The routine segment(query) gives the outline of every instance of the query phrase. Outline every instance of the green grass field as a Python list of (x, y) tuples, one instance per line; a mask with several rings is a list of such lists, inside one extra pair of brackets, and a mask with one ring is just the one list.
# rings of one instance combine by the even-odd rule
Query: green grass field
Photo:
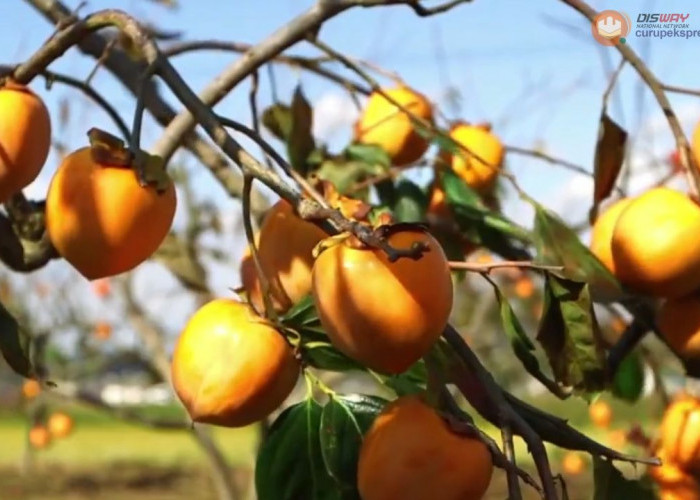
[[(214, 499), (206, 470), (205, 457), (187, 431), (157, 430), (115, 420), (100, 412), (79, 407), (65, 408), (75, 419), (75, 429), (68, 438), (55, 442), (47, 449), (33, 454), (34, 472), (24, 480), (20, 473), (26, 451), (26, 421), (22, 414), (0, 414), (0, 499), (19, 500), (65, 500), (93, 498), (96, 490), (100, 492), (99, 499), (120, 500), (183, 500), (187, 498)], [(653, 431), (654, 418), (659, 410), (654, 402), (635, 407), (612, 401), (616, 417), (609, 431), (592, 428), (589, 424), (585, 403), (574, 399), (564, 402), (546, 397), (534, 402), (537, 406), (569, 420), (576, 428), (609, 445), (610, 430), (627, 428), (632, 423), (639, 423), (646, 431)], [(242, 478), (249, 478), (252, 470), (258, 437), (257, 427), (252, 426), (241, 429), (213, 429), (215, 438), (232, 466)], [(590, 470), (577, 478), (568, 478), (571, 498), (590, 498)], [(504, 482), (500, 471), (496, 476), (488, 498), (505, 498)], [(530, 470), (531, 464), (525, 445), (516, 438), (516, 452), (520, 464)], [(548, 447), (554, 473), (559, 471), (563, 451), (555, 447)], [(479, 425), (499, 442), (501, 437), (497, 429), (478, 421)], [(151, 409), (149, 414), (177, 415), (178, 409)], [(640, 452), (635, 447), (625, 447), (624, 451), (634, 454)], [(629, 468), (628, 473), (640, 474)]]

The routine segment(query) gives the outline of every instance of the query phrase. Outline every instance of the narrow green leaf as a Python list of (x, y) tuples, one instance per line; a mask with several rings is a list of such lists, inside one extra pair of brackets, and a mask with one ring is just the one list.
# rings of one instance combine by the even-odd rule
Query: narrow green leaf
[(500, 307), (500, 317), (505, 332), (516, 356), (520, 360), (527, 372), (544, 385), (549, 390), (558, 397), (563, 398), (567, 397), (567, 393), (552, 380), (547, 377), (541, 370), (537, 357), (533, 354), (536, 350), (535, 346), (527, 334), (508, 301), (495, 282), (490, 280)]
[(643, 392), (644, 380), (644, 366), (641, 358), (638, 353), (634, 352), (626, 356), (620, 364), (616, 372), (613, 380), (612, 389), (613, 395), (619, 398), (632, 403), (636, 402)]
[(543, 316), (538, 331), (537, 338), (545, 350), (557, 382), (583, 392), (589, 392), (603, 389), (605, 385), (605, 358), (600, 331), (594, 313), (589, 291), (587, 284), (547, 274), (545, 284), (545, 296)]
[(427, 384), (428, 375), (424, 360), (419, 360), (406, 371), (400, 374), (389, 376), (375, 373), (375, 375), (381, 379), (383, 384), (395, 392), (398, 396), (402, 396), (416, 394), (423, 392)]
[(369, 177), (380, 174), (382, 167), (375, 164), (368, 164), (363, 162), (353, 161), (346, 161), (342, 159), (336, 158), (324, 161), (315, 173), (320, 179), (329, 181), (333, 184), (340, 194), (344, 194), (357, 183)]
[(636, 480), (626, 479), (617, 468), (615, 468), (611, 461), (594, 456), (593, 460), (594, 464), (594, 475), (595, 489), (593, 497), (594, 500), (628, 499), (641, 500), (653, 500), (656, 498), (652, 486), (648, 480)]
[(391, 159), (387, 152), (379, 146), (370, 144), (350, 144), (345, 150), (345, 154), (348, 159), (365, 163), (371, 165), (378, 165), (387, 169), (391, 167)]
[(419, 222), (423, 220), (428, 203), (426, 194), (413, 182), (404, 179), (400, 181), (396, 187), (396, 198), (393, 212), (397, 222)]
[(308, 169), (307, 159), (315, 149), (315, 143), (312, 134), (313, 111), (310, 105), (304, 96), (300, 86), (297, 86), (292, 101), (291, 112), (292, 122), (287, 144), (288, 155), (290, 163), (294, 169), (305, 175)]
[(620, 300), (624, 295), (621, 285), (611, 273), (579, 239), (575, 232), (570, 229), (560, 218), (535, 202), (535, 217), (534, 230), (537, 253), (537, 262), (541, 264), (563, 266), (562, 274), (569, 279), (589, 283), (592, 292), (595, 302), (612, 302)]
[(327, 471), (338, 483), (344, 493), (344, 498), (360, 498), (356, 488), (357, 476), (357, 464), (363, 436), (369, 428), (377, 415), (388, 401), (377, 397), (361, 395), (347, 395), (349, 396), (334, 397), (324, 406), (321, 418), (320, 438), (322, 454)]
[(333, 480), (327, 472), (322, 457), (320, 436), (319, 432), (322, 412), (321, 406), (312, 399), (308, 399), (287, 409), (275, 421), (266, 440), (262, 445), (256, 461), (255, 482), (258, 500), (333, 500), (342, 498)]
[(8, 310), (0, 302), (0, 349), (3, 357), (13, 371), (24, 377), (31, 378), (36, 374), (31, 362), (31, 337), (24, 331), (20, 327), (18, 323)]
[(282, 104), (274, 104), (264, 110), (261, 119), (261, 121), (267, 130), (271, 133), (278, 139), (286, 143), (290, 135), (292, 127), (292, 111), (289, 105)]

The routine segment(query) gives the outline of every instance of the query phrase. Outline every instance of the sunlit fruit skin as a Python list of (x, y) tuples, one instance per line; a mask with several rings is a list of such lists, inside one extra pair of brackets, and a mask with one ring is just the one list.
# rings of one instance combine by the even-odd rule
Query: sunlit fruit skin
[(7, 201), (11, 195), (19, 191), (31, 183), (39, 174), (47, 158), (50, 149), (51, 135), (51, 125), (49, 113), (43, 101), (27, 87), (8, 80), (0, 89), (0, 202)]
[(447, 259), (437, 240), (428, 233), (413, 230), (396, 232), (388, 237), (388, 243), (395, 248), (410, 248), (414, 242), (425, 242), (429, 249), (420, 259), (402, 258), (390, 264), (384, 251), (372, 248), (353, 248), (346, 243), (335, 244), (321, 253), (313, 266), (313, 297), (321, 322), (333, 345), (348, 356), (379, 372), (396, 374), (404, 371), (423, 356), (440, 336), (448, 320), (453, 301), (452, 283)]
[(623, 211), (633, 200), (632, 198), (622, 198), (613, 204), (598, 216), (592, 228), (591, 237), (590, 249), (595, 256), (605, 265), (608, 270), (615, 274), (615, 268), (612, 253), (612, 242), (613, 232), (617, 221), (620, 215)]
[(691, 138), (691, 152), (698, 168), (700, 168), (700, 122), (698, 122), (695, 127)]
[(27, 399), (33, 399), (37, 397), (41, 392), (41, 386), (38, 381), (33, 379), (29, 379), (24, 382), (22, 386), (22, 392), (23, 396)]
[(46, 427), (40, 425), (36, 425), (29, 430), (28, 439), (31, 446), (36, 449), (42, 449), (47, 447), (51, 442), (51, 435), (49, 431)]
[(151, 256), (158, 248), (170, 230), (176, 207), (176, 193), (172, 182), (163, 193), (158, 193), (153, 186), (141, 187), (134, 169), (101, 165), (92, 159), (90, 148), (83, 148), (67, 156), (59, 167), (50, 184), (46, 202), (46, 213), (48, 234), (58, 253), (85, 277), (90, 280), (116, 275), (131, 270)]
[(499, 138), (491, 132), (490, 127), (482, 125), (473, 125), (465, 123), (457, 123), (451, 129), (449, 136), (457, 143), (466, 149), (459, 154), (453, 154), (447, 150), (442, 151), (440, 157), (443, 163), (448, 166), (473, 189), (482, 194), (489, 193), (494, 187), (503, 164), (505, 149)]
[(455, 433), (441, 417), (417, 396), (406, 396), (393, 401), (379, 414), (364, 438), (358, 462), (358, 489), (363, 500), (476, 500), (482, 498), (489, 485), (493, 470), (492, 457), (484, 443), (473, 437)]
[(47, 426), (52, 438), (57, 439), (67, 437), (71, 432), (73, 428), (73, 421), (71, 417), (64, 413), (58, 412), (51, 415), (48, 421)]
[(689, 396), (684, 396), (675, 400), (665, 411), (661, 424), (659, 446), (660, 451), (667, 460), (677, 465), (686, 471), (700, 473), (700, 400)]
[(270, 323), (261, 317), (247, 304), (228, 299), (216, 299), (204, 305), (190, 319), (180, 336), (175, 349), (171, 366), (172, 382), (177, 395), (188, 411), (193, 421), (228, 427), (241, 427), (261, 420), (280, 406), (293, 390), (299, 375), (300, 366), (286, 340)]
[[(311, 292), (311, 273), (313, 265), (312, 251), (316, 244), (328, 236), (320, 228), (295, 214), (292, 205), (281, 199), (269, 211), (256, 238), (258, 257), (263, 271), (269, 282), (271, 302), (277, 312), (281, 314)], [(250, 302), (259, 313), (264, 312), (264, 308), (261, 285), (250, 250), (248, 247), (241, 264), (241, 280)]]
[(666, 300), (659, 310), (657, 316), (657, 324), (661, 333), (672, 349), (682, 358), (695, 360), (700, 359), (700, 295), (689, 295), (681, 298)]
[(608, 428), (612, 420), (613, 414), (609, 404), (604, 401), (596, 401), (589, 406), (589, 415), (595, 426), (602, 428)]
[(659, 500), (700, 500), (700, 485), (693, 476), (667, 457), (663, 450), (659, 450), (657, 454), (662, 462), (662, 466), (650, 466), (648, 469), (648, 475), (659, 485)]
[(634, 199), (621, 213), (613, 231), (612, 252), (616, 275), (624, 285), (632, 291), (649, 295), (673, 298), (686, 295), (700, 287), (700, 240), (697, 236), (700, 232), (700, 208), (684, 194), (667, 188), (655, 188)]
[[(419, 134), (409, 115), (402, 111), (378, 92), (373, 92), (370, 96), (361, 117), (355, 126), (355, 142), (362, 144), (378, 145), (388, 154), (395, 166), (403, 166), (417, 161), (424, 155), (428, 148), (429, 142)], [(384, 89), (385, 93), (413, 115), (432, 123), (433, 117), (433, 112), (431, 103), (425, 96), (405, 86), (401, 85), (393, 88)]]

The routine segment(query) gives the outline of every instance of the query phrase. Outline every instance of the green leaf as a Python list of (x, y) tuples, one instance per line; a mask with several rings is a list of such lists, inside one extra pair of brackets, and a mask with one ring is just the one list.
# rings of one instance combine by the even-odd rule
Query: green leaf
[(513, 246), (511, 239), (527, 244), (531, 242), (532, 237), (527, 230), (515, 224), (500, 214), (487, 207), (478, 194), (467, 185), (464, 181), (451, 171), (444, 171), (441, 177), (442, 185), (446, 195), (446, 199), (451, 208), (457, 223), (468, 239), (476, 244), (480, 244), (511, 258), (527, 258), (522, 251)]
[(391, 158), (385, 150), (379, 146), (370, 144), (351, 144), (343, 151), (348, 159), (372, 165), (378, 165), (388, 170), (391, 166)]
[(255, 482), (258, 500), (332, 500), (341, 498), (334, 481), (328, 474), (324, 465), (319, 432), (322, 412), (321, 406), (312, 399), (308, 399), (285, 410), (272, 425), (268, 437), (262, 445), (256, 461)]
[(626, 401), (633, 403), (637, 401), (643, 392), (644, 380), (644, 365), (638, 353), (632, 352), (622, 360), (615, 374), (612, 385), (612, 391), (615, 396)]
[(596, 302), (614, 302), (620, 300), (624, 295), (621, 285), (611, 273), (579, 239), (575, 232), (570, 229), (558, 216), (550, 212), (540, 205), (533, 202), (536, 210), (534, 228), (537, 257), (536, 261), (541, 264), (563, 266), (562, 274), (568, 279), (589, 283), (593, 297)]
[(291, 133), (293, 117), (290, 106), (283, 104), (274, 104), (264, 110), (261, 119), (261, 121), (268, 131), (281, 141), (286, 142)]
[(349, 396), (334, 397), (324, 406), (321, 418), (320, 436), (322, 455), (327, 471), (338, 483), (344, 493), (344, 498), (360, 498), (356, 488), (357, 476), (357, 466), (361, 444), (364, 435), (387, 402), (383, 398), (361, 395), (347, 395)]
[(594, 470), (594, 475), (595, 489), (593, 497), (594, 500), (628, 499), (641, 500), (655, 500), (656, 497), (649, 481), (643, 480), (634, 480), (626, 479), (617, 468), (615, 468), (611, 461), (593, 456)]
[(378, 165), (369, 164), (357, 161), (348, 161), (338, 158), (325, 160), (316, 172), (316, 174), (320, 179), (329, 181), (333, 184), (340, 194), (344, 194), (357, 183), (371, 176), (379, 175), (382, 171), (382, 167)]
[(300, 327), (319, 322), (318, 316), (315, 307), (312, 294), (309, 294), (299, 301), (280, 318), (281, 322), (287, 326), (296, 327)]
[(595, 209), (600, 202), (609, 196), (615, 184), (624, 160), (626, 143), (628, 134), (603, 111), (601, 116), (594, 160), (594, 197), (593, 204)]
[(414, 183), (408, 180), (401, 180), (396, 187), (396, 198), (393, 212), (397, 222), (419, 222), (424, 219), (424, 215), (427, 209), (428, 202), (426, 194)]
[(0, 302), (0, 349), (3, 357), (13, 371), (24, 377), (31, 378), (35, 376), (35, 371), (31, 361), (31, 337), (24, 331), (20, 327), (18, 323), (8, 310)]
[(386, 375), (375, 373), (375, 376), (381, 379), (383, 384), (395, 392), (398, 396), (402, 396), (416, 394), (423, 392), (427, 384), (428, 374), (425, 362), (421, 359), (404, 372), (397, 375)]
[(297, 86), (292, 100), (291, 113), (292, 121), (289, 136), (287, 142), (288, 157), (291, 165), (304, 176), (307, 172), (308, 168), (307, 160), (315, 148), (315, 144), (312, 134), (313, 111), (310, 105), (304, 96), (300, 86)]
[(563, 385), (573, 387), (579, 391), (588, 392), (605, 389), (605, 357), (599, 327), (596, 320), (587, 284), (547, 274), (545, 284), (545, 295), (543, 316), (538, 331), (537, 338), (544, 348), (557, 381)]
[(528, 336), (508, 301), (495, 282), (489, 280), (493, 287), (498, 302), (500, 306), (500, 317), (505, 332), (516, 356), (521, 362), (527, 371), (531, 375), (558, 397), (565, 398), (567, 395), (555, 382), (551, 380), (541, 371), (539, 362), (534, 353), (536, 349), (534, 344)]

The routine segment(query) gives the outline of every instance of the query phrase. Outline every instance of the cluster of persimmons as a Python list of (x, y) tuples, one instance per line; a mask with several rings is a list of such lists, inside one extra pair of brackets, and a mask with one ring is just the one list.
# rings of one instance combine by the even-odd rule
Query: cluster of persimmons
[[(29, 430), (28, 435), (28, 442), (33, 448), (38, 450), (47, 448), (53, 441), (65, 438), (71, 434), (74, 424), (72, 417), (64, 412), (58, 411), (47, 416), (43, 415), (44, 418), (38, 419), (33, 424)], [(36, 380), (26, 380), (22, 387), (22, 396), (28, 401), (35, 399), (41, 393), (41, 386)]]
[[(367, 246), (349, 233), (329, 238), (317, 225), (301, 219), (287, 201), (279, 201), (269, 210), (255, 239), (255, 256), (250, 246), (239, 268), (246, 299), (218, 298), (196, 310), (180, 335), (172, 360), (172, 383), (193, 421), (231, 427), (245, 426), (265, 418), (284, 402), (296, 385), (304, 363), (274, 319), (311, 294), (322, 326), (334, 348), (370, 369), (383, 374), (400, 374), (429, 352), (445, 328), (453, 305), (453, 286), (448, 261), (438, 241), (420, 226), (390, 226), (385, 238), (390, 246), (404, 250), (420, 242), (426, 250), (419, 259), (405, 258), (391, 261), (383, 250)], [(142, 183), (127, 148), (92, 144), (65, 156), (53, 177), (46, 198), (46, 222), (49, 238), (59, 254), (88, 280), (105, 279), (132, 269), (151, 256), (169, 232), (177, 205), (174, 185)], [(620, 199), (595, 221), (591, 249), (629, 291), (665, 298), (658, 317), (659, 327), (669, 344), (682, 358), (700, 357), (700, 207), (683, 193), (658, 187), (635, 198)], [(481, 499), (490, 482), (493, 461), (485, 443), (472, 436), (456, 432), (422, 396), (403, 396), (389, 404), (377, 418), (364, 439), (358, 464), (358, 487), (363, 499), (431, 498), (438, 487), (444, 498)], [(50, 115), (38, 96), (26, 87), (7, 80), (0, 89), (0, 115), (14, 117), (0, 122), (0, 202), (5, 202), (37, 177), (48, 157), (51, 137)], [(404, 85), (372, 93), (354, 130), (354, 143), (381, 146), (397, 168), (419, 162), (431, 143), (421, 129), (433, 125), (433, 107), (426, 97)], [(436, 168), (449, 168), (481, 196), (492, 194), (504, 159), (504, 146), (488, 126), (460, 122), (452, 125), (448, 136), (465, 151), (441, 150)], [(691, 432), (700, 417), (700, 403), (687, 397), (670, 408), (664, 420), (659, 452), (670, 464), (656, 470), (662, 484), (690, 484), (685, 472), (700, 469), (698, 437), (691, 441), (683, 432)], [(450, 217), (445, 193), (437, 181), (431, 186), (429, 212), (437, 217)], [(47, 446), (53, 431), (37, 426), (29, 435), (35, 447)], [(58, 415), (55, 427), (70, 433), (70, 417)], [(530, 296), (533, 284), (523, 283), (519, 295)]]

